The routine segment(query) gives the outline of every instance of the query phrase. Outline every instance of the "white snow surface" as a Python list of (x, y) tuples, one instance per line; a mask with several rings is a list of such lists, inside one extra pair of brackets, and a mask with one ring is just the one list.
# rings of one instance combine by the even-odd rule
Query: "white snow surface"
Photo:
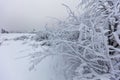
[[(0, 34), (0, 80), (65, 80), (64, 76), (59, 74), (55, 73), (54, 66), (55, 62), (55, 58), (53, 57), (49, 57), (44, 60), (37, 66), (35, 70), (31, 71), (29, 71), (30, 63), (30, 58), (28, 57), (24, 57), (25, 56), (29, 55), (29, 53), (30, 53), (41, 50), (42, 52), (42, 48), (46, 48), (45, 47), (39, 46), (35, 48), (30, 45), (36, 44), (40, 45), (38, 44), (40, 43), (33, 40), (30, 40), (30, 37), (34, 36), (36, 34), (21, 33), (23, 34), (19, 33), (11, 33), (9, 34)], [(21, 40), (16, 40), (14, 39), (21, 36), (25, 36), (29, 37), (29, 39)], [(21, 58), (22, 56), (25, 58)]]

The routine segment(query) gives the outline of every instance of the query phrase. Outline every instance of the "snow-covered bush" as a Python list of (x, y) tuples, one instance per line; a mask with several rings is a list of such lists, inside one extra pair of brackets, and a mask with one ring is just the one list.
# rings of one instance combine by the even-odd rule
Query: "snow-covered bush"
[(29, 37), (25, 35), (22, 36), (14, 38), (15, 42), (17, 40), (24, 40), (29, 39)]
[[(34, 53), (31, 55), (33, 66), (29, 69), (34, 69), (35, 66), (42, 60), (48, 56), (59, 55), (65, 56), (67, 58), (64, 60), (68, 62), (65, 64), (66, 70), (65, 68), (66, 79), (71, 80), (102, 80), (101, 77), (104, 77), (105, 79), (112, 80), (119, 80), (120, 78), (120, 37), (119, 39), (120, 33), (120, 22), (120, 0), (81, 0), (80, 4), (78, 4), (77, 12), (73, 12), (67, 5), (63, 4), (67, 9), (69, 16), (66, 21), (61, 21), (61, 24), (59, 24), (60, 28), (50, 31), (44, 31), (37, 34), (37, 38), (36, 39), (37, 41), (41, 41), (41, 43), (48, 43), (51, 45), (44, 45), (48, 48), (42, 53)], [(81, 14), (77, 14), (78, 11), (79, 13), (79, 9), (83, 9), (81, 10)]]
[(39, 41), (48, 40), (50, 36), (50, 33), (45, 31), (41, 31), (37, 32), (35, 37), (33, 37), (33, 40)]

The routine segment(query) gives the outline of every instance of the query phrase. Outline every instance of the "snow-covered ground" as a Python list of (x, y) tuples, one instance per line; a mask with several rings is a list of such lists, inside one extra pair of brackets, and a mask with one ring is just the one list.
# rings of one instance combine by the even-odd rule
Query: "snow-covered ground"
[[(32, 58), (28, 56), (31, 54), (37, 52), (41, 52), (46, 53), (43, 51), (49, 47), (45, 46), (42, 46), (41, 43), (43, 42), (39, 41), (36, 41), (34, 37), (35, 37), (35, 34), (31, 33), (11, 33), (7, 34), (0, 34), (0, 80), (64, 80), (68, 79), (64, 73), (65, 69), (65, 67), (67, 64), (67, 62), (66, 64), (62, 55), (62, 57), (58, 56), (50, 56), (44, 59), (36, 66), (35, 67), (32, 71), (29, 71), (29, 69), (31, 65), (30, 61), (31, 59)], [(78, 75), (77, 75), (72, 79), (71, 76), (69, 80), (86, 80), (87, 79), (82, 79), (80, 75), (78, 74), (81, 74), (81, 67), (78, 67), (77, 70)], [(97, 79), (98, 77), (101, 80), (109, 80), (109, 75), (98, 75), (97, 78), (95, 80), (99, 80)], [(85, 76), (87, 75), (83, 75), (83, 77)]]
[[(36, 34), (31, 34), (21, 33), (23, 34), (18, 33), (14, 34), (16, 33), (12, 33), (10, 34), (0, 34), (0, 80), (65, 80), (63, 76), (61, 75), (58, 76), (57, 73), (55, 76), (54, 71), (54, 65), (53, 65), (55, 61), (54, 57), (49, 57), (44, 60), (37, 66), (35, 70), (31, 71), (29, 71), (30, 63), (30, 58), (28, 57), (24, 57), (25, 56), (26, 56), (33, 52), (37, 51), (42, 50), (43, 47), (41, 46), (39, 46), (39, 42), (37, 42), (33, 40), (31, 40), (31, 36), (32, 37)], [(27, 38), (23, 39), (19, 39), (17, 38), (22, 36), (27, 36)], [(34, 47), (31, 45), (36, 45), (36, 47)], [(21, 58), (22, 56), (25, 58)]]

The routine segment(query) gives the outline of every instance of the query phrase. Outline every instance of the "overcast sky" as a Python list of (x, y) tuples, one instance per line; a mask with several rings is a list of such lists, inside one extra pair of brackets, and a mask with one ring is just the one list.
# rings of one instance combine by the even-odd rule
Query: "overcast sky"
[(0, 0), (0, 28), (4, 28), (10, 30), (16, 30), (20, 31), (31, 30), (34, 28), (37, 29), (41, 29), (42, 25), (43, 26), (47, 23), (51, 23), (52, 21), (46, 16), (55, 17), (60, 19), (64, 19), (67, 15), (67, 12), (66, 12), (64, 7), (60, 4), (64, 3), (72, 6), (74, 2), (73, 0)]

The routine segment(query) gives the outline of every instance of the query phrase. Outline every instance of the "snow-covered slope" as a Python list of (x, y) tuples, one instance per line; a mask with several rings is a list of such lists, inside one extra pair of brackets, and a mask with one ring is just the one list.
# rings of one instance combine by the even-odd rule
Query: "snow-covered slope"
[(55, 76), (54, 71), (54, 65), (53, 65), (55, 62), (55, 58), (53, 57), (49, 57), (44, 60), (37, 66), (35, 70), (31, 71), (29, 71), (30, 63), (30, 58), (29, 56), (28, 58), (29, 54), (39, 51), (43, 51), (41, 50), (47, 48), (43, 46), (40, 46), (40, 42), (38, 42), (32, 39), (35, 35), (36, 34), (20, 33), (12, 33), (10, 34), (1, 34), (0, 37), (0, 80), (64, 80), (64, 77), (61, 75), (58, 76), (57, 73)]

